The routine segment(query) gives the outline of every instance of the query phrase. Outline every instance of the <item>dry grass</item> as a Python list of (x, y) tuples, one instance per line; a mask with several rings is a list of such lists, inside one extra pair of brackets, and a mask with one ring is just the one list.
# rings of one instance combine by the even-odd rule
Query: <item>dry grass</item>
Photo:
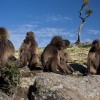
[[(78, 63), (83, 63), (87, 61), (87, 58), (88, 52), (90, 48), (90, 46), (78, 46), (80, 47), (77, 46), (74, 46), (67, 48), (67, 51), (75, 62)], [(15, 54), (15, 57), (18, 58), (19, 56), (19, 51), (17, 50)], [(43, 48), (39, 48), (39, 54), (40, 56), (43, 51)]]
[(67, 49), (67, 50), (71, 56), (73, 60), (77, 63), (83, 63), (87, 61), (87, 57), (90, 47), (91, 46), (83, 46), (77, 47), (79, 46), (74, 46)]
[(16, 58), (19, 58), (19, 52), (20, 51), (16, 50), (15, 55)]

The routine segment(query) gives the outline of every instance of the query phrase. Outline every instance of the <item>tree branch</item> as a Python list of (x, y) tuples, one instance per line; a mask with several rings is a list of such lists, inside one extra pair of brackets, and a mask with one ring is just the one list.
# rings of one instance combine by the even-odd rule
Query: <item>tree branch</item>
[(82, 11), (85, 5), (84, 3), (81, 7), (80, 12), (79, 10), (80, 15), (79, 16), (82, 20), (84, 23), (84, 18), (82, 16)]
[(86, 16), (85, 16), (84, 20), (85, 20), (91, 15), (89, 14)]

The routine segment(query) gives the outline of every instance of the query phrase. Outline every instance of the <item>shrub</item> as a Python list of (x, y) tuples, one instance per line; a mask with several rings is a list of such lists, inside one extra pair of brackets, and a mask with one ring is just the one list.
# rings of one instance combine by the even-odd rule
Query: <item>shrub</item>
[(7, 62), (7, 63), (4, 68), (0, 69), (0, 89), (7, 94), (13, 94), (13, 90), (19, 83), (20, 74), (18, 68), (18, 64), (16, 62), (12, 62), (11, 61)]

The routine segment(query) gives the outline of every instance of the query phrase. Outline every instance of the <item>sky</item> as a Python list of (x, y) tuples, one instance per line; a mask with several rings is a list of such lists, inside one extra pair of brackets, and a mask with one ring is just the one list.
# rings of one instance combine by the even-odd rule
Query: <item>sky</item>
[[(28, 31), (33, 31), (35, 35), (35, 38), (38, 43), (38, 46), (41, 47), (45, 47), (51, 40), (53, 36), (57, 35), (62, 36), (63, 39), (68, 39), (71, 43), (71, 44), (75, 42), (77, 39), (78, 28), (81, 23), (81, 19), (79, 17), (79, 11), (81, 7), (82, 3), (82, 0), (0, 0), (0, 27), (6, 27), (10, 34), (9, 40), (10, 39), (14, 45), (16, 49), (19, 49)], [(87, 19), (82, 29), (81, 36), (81, 41), (84, 42), (91, 42), (95, 39), (100, 39), (100, 12), (99, 14), (100, 6), (100, 0), (88, 0), (90, 1), (88, 7), (89, 9), (90, 7), (93, 11), (93, 15), (92, 13)]]

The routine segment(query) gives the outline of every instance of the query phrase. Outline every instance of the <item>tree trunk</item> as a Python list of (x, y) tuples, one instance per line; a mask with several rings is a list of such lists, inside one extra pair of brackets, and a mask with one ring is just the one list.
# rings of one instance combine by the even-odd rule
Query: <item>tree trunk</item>
[(86, 21), (82, 21), (82, 22), (78, 29), (78, 38), (76, 42), (74, 43), (78, 45), (81, 43), (81, 31), (83, 26), (85, 22)]

